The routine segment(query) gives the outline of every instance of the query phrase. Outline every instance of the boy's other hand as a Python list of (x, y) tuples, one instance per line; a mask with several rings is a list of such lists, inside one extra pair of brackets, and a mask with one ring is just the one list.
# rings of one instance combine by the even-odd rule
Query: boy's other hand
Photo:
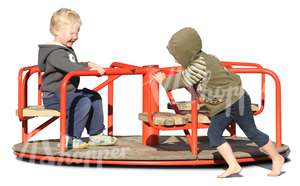
[(98, 66), (100, 67), (90, 68), (90, 70), (97, 70), (100, 75), (102, 75), (106, 72), (105, 71), (102, 67)]
[(167, 79), (166, 78), (166, 75), (164, 73), (160, 72), (159, 72), (155, 74), (154, 73), (153, 78), (160, 84), (162, 84), (163, 80)]
[(91, 62), (88, 62), (87, 64), (91, 71), (92, 70), (97, 70), (102, 76), (105, 72), (104, 68), (103, 68), (95, 63)]
[(87, 66), (91, 68), (96, 68), (100, 65), (97, 65), (96, 63), (88, 61), (87, 63), (86, 61)]

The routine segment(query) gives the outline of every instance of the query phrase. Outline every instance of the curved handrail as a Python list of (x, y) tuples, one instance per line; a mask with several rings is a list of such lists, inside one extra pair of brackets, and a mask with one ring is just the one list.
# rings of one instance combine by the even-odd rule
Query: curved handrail
[[(38, 66), (36, 65), (33, 66), (23, 67), (19, 69), (18, 76), (18, 111), (17, 111), (20, 122), (21, 121), (25, 119), (23, 116), (23, 112), (22, 112), (25, 107), (27, 107), (27, 87), (28, 81), (32, 74), (41, 72)], [(25, 71), (26, 73), (23, 78), (23, 74)], [(39, 78), (39, 84), (40, 82), (40, 77)], [(40, 96), (38, 96), (38, 98), (39, 100)], [(40, 103), (40, 100), (37, 102)], [(40, 76), (40, 74), (38, 75)]]
[(276, 145), (277, 147), (281, 146), (282, 142), (282, 135), (281, 137), (282, 129), (282, 122), (281, 103), (281, 85), (280, 80), (276, 73), (269, 69), (263, 68), (235, 68), (230, 70), (234, 71), (232, 72), (239, 73), (256, 73), (267, 74), (272, 77), (275, 82), (276, 92), (275, 91), (276, 96), (275, 100), (276, 106), (275, 116), (276, 120)]
[[(250, 67), (263, 68), (262, 65), (256, 63), (250, 62), (236, 62), (226, 61), (222, 61), (223, 65), (228, 68), (230, 69), (234, 69), (233, 65), (234, 66), (236, 66), (240, 68)], [(261, 98), (260, 109), (259, 107), (258, 111), (254, 112), (254, 115), (257, 115), (263, 112), (265, 104), (265, 74), (262, 74), (261, 83)]]

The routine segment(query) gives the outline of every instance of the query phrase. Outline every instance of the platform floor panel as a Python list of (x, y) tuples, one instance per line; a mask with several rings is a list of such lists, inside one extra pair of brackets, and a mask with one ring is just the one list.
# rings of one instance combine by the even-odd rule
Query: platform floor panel
[[(117, 144), (114, 146), (96, 146), (85, 149), (70, 149), (66, 152), (59, 152), (59, 139), (48, 140), (32, 141), (25, 144), (20, 143), (13, 146), (13, 151), (28, 154), (41, 155), (57, 157), (63, 157), (83, 159), (96, 160), (146, 160), (144, 161), (175, 160), (217, 160), (222, 158), (215, 148), (210, 148), (208, 145), (208, 140), (206, 136), (202, 136), (198, 138), (198, 146), (200, 151), (197, 157), (193, 156), (186, 141), (186, 137), (182, 136), (160, 136), (158, 145), (152, 147), (141, 144), (141, 136), (119, 136)], [(256, 144), (243, 137), (238, 137), (234, 138), (230, 137), (226, 137), (226, 141), (231, 145), (235, 156), (238, 158), (253, 158), (266, 157), (267, 155), (263, 152), (260, 149)], [(282, 154), (289, 154), (289, 148), (287, 145), (283, 145), (276, 150)], [(84, 142), (89, 139), (84, 138)]]

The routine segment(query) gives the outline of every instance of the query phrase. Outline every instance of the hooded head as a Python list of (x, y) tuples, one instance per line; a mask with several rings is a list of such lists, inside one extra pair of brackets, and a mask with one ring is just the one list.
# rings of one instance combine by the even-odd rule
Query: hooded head
[(202, 44), (201, 38), (195, 29), (187, 27), (180, 30), (173, 35), (170, 40), (168, 44), (167, 48), (169, 51), (174, 57), (178, 63), (185, 67), (187, 67), (196, 57), (199, 52), (201, 52)]

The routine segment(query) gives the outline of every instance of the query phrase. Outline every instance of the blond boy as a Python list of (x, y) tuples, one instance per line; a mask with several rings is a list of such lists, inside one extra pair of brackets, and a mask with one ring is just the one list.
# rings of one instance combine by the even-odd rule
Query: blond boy
[[(43, 101), (45, 108), (59, 110), (60, 96), (60, 88), (61, 82), (67, 73), (76, 70), (97, 70), (101, 75), (106, 71), (98, 65), (90, 62), (78, 62), (76, 55), (72, 47), (77, 40), (81, 24), (80, 16), (74, 11), (66, 8), (61, 8), (53, 13), (50, 25), (50, 31), (54, 38), (53, 41), (46, 44), (39, 45), (38, 65), (43, 73), (42, 80), (43, 78), (42, 85)], [(69, 82), (67, 86), (67, 144), (69, 148), (85, 148), (89, 145), (114, 145), (117, 140), (115, 137), (107, 136), (103, 134), (105, 127), (103, 123), (103, 113), (101, 96), (96, 92), (86, 88), (82, 89), (78, 89), (80, 78), (78, 77), (73, 77)], [(88, 143), (82, 142), (81, 137), (82, 133), (85, 128), (90, 136)]]

